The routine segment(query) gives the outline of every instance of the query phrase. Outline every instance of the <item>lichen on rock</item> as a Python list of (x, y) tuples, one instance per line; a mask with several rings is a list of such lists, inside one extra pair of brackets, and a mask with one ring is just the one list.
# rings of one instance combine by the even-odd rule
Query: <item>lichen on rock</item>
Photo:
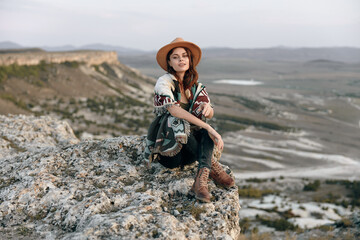
[[(30, 146), (42, 141), (46, 142), (44, 132), (47, 128), (43, 126), (33, 127), (39, 139), (30, 141), (13, 141), (13, 144), (18, 144), (24, 148), (23, 152), (13, 155), (1, 147), (0, 170), (0, 235), (16, 229), (18, 235), (26, 234), (28, 239), (34, 238), (53, 239), (146, 239), (150, 238), (171, 239), (235, 239), (240, 232), (239, 221), (239, 200), (236, 186), (228, 190), (216, 187), (213, 182), (208, 182), (213, 198), (211, 203), (200, 203), (187, 194), (193, 182), (197, 167), (196, 163), (181, 169), (167, 169), (154, 162), (149, 169), (143, 164), (144, 136), (125, 136), (99, 141), (85, 141), (74, 144), (77, 139), (60, 134), (63, 130), (55, 128), (57, 120), (47, 119), (46, 125), (57, 133), (69, 141), (51, 145), (51, 147), (39, 144), (35, 152)], [(11, 116), (6, 118), (2, 116), (0, 124), (8, 123), (10, 117), (13, 121), (34, 122), (41, 120), (32, 117)], [(3, 136), (9, 137), (2, 131)]]

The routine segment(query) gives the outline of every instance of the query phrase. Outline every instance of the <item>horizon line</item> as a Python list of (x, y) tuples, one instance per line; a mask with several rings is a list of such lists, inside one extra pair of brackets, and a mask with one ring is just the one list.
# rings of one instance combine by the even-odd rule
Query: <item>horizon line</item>
[[(147, 50), (131, 47), (125, 47), (120, 45), (116, 45), (104, 43), (91, 43), (79, 45), (68, 44), (58, 45), (46, 45), (38, 46), (40, 45), (30, 46), (25, 46), (16, 42), (7, 40), (3, 41), (0, 41), (0, 45), (2, 43), (8, 43), (18, 45), (21, 47), (13, 48), (0, 48), (1, 49), (3, 50), (8, 49), (20, 49), (41, 48), (39, 49), (46, 48), (54, 48), (71, 47), (75, 49), (81, 48), (85, 47), (89, 45), (102, 45), (110, 47), (127, 49), (130, 50), (140, 51), (145, 52), (152, 52), (157, 51), (157, 49)], [(360, 46), (348, 46), (344, 45), (332, 46), (295, 46), (277, 45), (273, 45), (275, 46), (261, 47), (242, 47), (220, 46), (211, 46), (201, 47), (201, 49), (238, 49), (236, 50), (243, 49), (272, 49), (276, 48), (291, 49), (316, 48), (355, 48), (360, 49)]]

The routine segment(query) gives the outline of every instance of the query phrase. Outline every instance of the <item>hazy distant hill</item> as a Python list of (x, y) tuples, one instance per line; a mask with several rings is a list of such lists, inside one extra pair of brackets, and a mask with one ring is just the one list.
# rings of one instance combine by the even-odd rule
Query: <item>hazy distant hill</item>
[(137, 55), (145, 53), (145, 51), (143, 51), (136, 49), (128, 48), (117, 46), (102, 44), (87, 44), (89, 45), (85, 45), (77, 47), (70, 45), (58, 46), (54, 47), (46, 46), (41, 47), (47, 51), (65, 51), (84, 50), (96, 50), (111, 51), (115, 51), (120, 55)]
[[(304, 62), (322, 59), (323, 60), (351, 63), (360, 63), (360, 48), (340, 47), (336, 47), (332, 48), (273, 48), (245, 49), (223, 48), (204, 48), (202, 59), (235, 59), (263, 61), (275, 61)], [(138, 59), (136, 54), (133, 59), (130, 58), (134, 56), (126, 56), (122, 54), (119, 57), (123, 60), (128, 60), (125, 58), (129, 57), (128, 63), (131, 64), (132, 60), (136, 66), (135, 61), (155, 61), (156, 52), (146, 52), (141, 54), (142, 59)]]
[(16, 43), (8, 41), (3, 41), (5, 42), (0, 42), (0, 49), (11, 49), (24, 48), (24, 47)]
[(99, 43), (97, 44), (92, 44), (86, 45), (79, 47), (82, 49), (89, 49), (96, 50), (98, 49), (106, 51), (115, 51), (119, 54), (143, 54), (147, 52), (141, 50), (130, 48), (128, 48), (117, 46), (103, 44), (99, 44)]
[[(148, 53), (148, 52), (137, 49), (121, 47), (121, 46), (106, 45), (106, 44), (97, 43), (95, 44), (91, 44), (80, 46), (77, 47), (72, 45), (54, 46), (35, 46), (48, 51), (65, 51), (86, 50), (95, 50), (112, 51), (116, 51), (118, 54), (123, 55), (139, 55)], [(0, 42), (0, 50), (3, 49), (10, 49), (29, 48), (34, 48), (34, 46), (22, 46), (18, 44), (13, 42), (8, 41), (6, 42)]]
[[(262, 48), (251, 49), (239, 48), (224, 48), (212, 47), (210, 48), (203, 48), (203, 58), (218, 58), (243, 59), (267, 61), (288, 61), (303, 62), (321, 59), (336, 61), (353, 63), (356, 62), (360, 62), (360, 48), (348, 47), (328, 47), (306, 48), (292, 48), (284, 47)], [(131, 56), (140, 56), (150, 60), (154, 61), (156, 53), (155, 51), (146, 51), (118, 46), (97, 43), (95, 44), (90, 44), (77, 47), (72, 45), (56, 46), (29, 46), (32, 47), (39, 47), (47, 51), (70, 51), (87, 49), (88, 50), (93, 50), (116, 51), (121, 58), (124, 59), (130, 57), (129, 61), (131, 62)], [(7, 42), (0, 42), (0, 49), (21, 48), (25, 47), (9, 41)]]
[[(210, 80), (227, 79), (251, 79), (263, 81), (272, 80), (318, 79), (358, 79), (360, 74), (360, 59), (356, 62), (356, 55), (353, 55), (354, 62), (346, 62), (344, 57), (331, 57), (331, 55), (324, 56), (319, 54), (307, 55), (298, 51), (298, 57), (295, 55), (282, 56), (282, 60), (275, 55), (273, 57), (265, 52), (262, 57), (254, 55), (253, 57), (244, 55), (226, 55), (218, 56), (211, 50), (205, 49), (202, 60), (197, 68), (202, 82), (205, 83)], [(165, 72), (158, 66), (155, 57), (155, 52), (151, 55), (129, 56), (123, 56), (119, 55), (119, 60), (123, 63), (139, 70), (145, 74), (152, 77), (157, 78)], [(308, 61), (295, 61), (295, 59), (299, 59), (303, 60), (308, 58)], [(332, 58), (331, 61), (325, 57)], [(352, 57), (345, 57), (349, 59)]]
[(222, 58), (222, 57), (229, 58), (239, 58), (255, 60), (270, 61), (293, 61), (302, 62), (320, 59), (324, 59), (333, 61), (350, 62), (360, 62), (360, 48), (341, 47), (325, 48), (292, 48), (278, 47), (276, 48), (245, 49), (221, 48), (210, 48), (204, 49), (204, 58), (213, 58), (217, 57)]

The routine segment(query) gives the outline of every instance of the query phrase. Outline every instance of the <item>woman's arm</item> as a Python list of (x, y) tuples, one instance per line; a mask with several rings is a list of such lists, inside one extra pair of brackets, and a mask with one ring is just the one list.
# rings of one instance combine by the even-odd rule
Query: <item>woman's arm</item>
[(172, 116), (183, 119), (195, 125), (205, 129), (208, 131), (209, 135), (220, 150), (222, 150), (224, 145), (221, 135), (208, 124), (199, 119), (190, 113), (186, 111), (180, 107), (175, 105), (174, 105), (170, 107), (169, 106), (168, 110)]
[(213, 117), (214, 113), (213, 107), (212, 107), (210, 103), (203, 103), (201, 106), (202, 113), (207, 119), (211, 119)]

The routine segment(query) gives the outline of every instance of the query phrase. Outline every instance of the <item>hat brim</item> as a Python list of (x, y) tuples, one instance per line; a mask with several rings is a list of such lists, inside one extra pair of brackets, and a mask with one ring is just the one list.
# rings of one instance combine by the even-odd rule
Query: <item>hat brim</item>
[(163, 47), (157, 52), (156, 59), (160, 67), (166, 71), (167, 71), (167, 62), (166, 58), (169, 51), (174, 48), (179, 47), (185, 47), (189, 49), (191, 51), (193, 59), (193, 67), (197, 66), (200, 61), (202, 53), (200, 47), (193, 43), (185, 41), (180, 41), (182, 42), (177, 42), (168, 44)]

